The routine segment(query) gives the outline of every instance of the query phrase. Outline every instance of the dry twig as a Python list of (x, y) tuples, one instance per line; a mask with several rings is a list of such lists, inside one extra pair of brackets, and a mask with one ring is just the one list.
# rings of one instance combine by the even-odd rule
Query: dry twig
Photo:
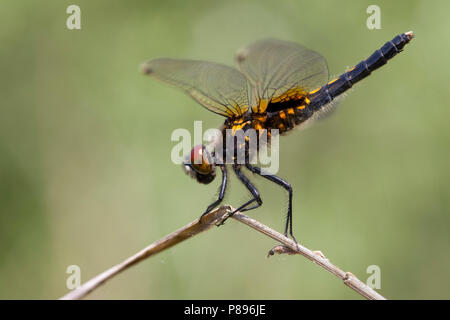
[[(183, 241), (218, 224), (226, 218), (233, 209), (229, 206), (223, 206), (211, 212), (203, 217), (200, 224), (198, 219), (157, 241), (120, 263), (93, 278), (64, 296), (60, 299), (67, 300), (74, 300), (83, 298), (102, 284), (116, 275), (143, 260)], [(307, 258), (339, 278), (349, 287), (367, 299), (378, 300), (386, 299), (362, 282), (350, 272), (345, 272), (331, 263), (320, 251), (312, 251), (296, 243), (292, 240), (257, 221), (241, 213), (237, 212), (231, 217), (237, 220), (281, 243), (282, 245), (277, 246), (270, 250), (268, 256), (275, 253), (300, 254)]]

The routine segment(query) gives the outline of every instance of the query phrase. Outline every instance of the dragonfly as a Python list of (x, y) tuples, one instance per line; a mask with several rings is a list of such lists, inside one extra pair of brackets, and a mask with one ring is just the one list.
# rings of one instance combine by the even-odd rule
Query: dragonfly
[[(143, 64), (142, 70), (145, 74), (182, 90), (205, 108), (225, 118), (224, 123), (220, 129), (225, 140), (226, 132), (231, 132), (232, 138), (242, 131), (255, 130), (259, 136), (265, 134), (268, 138), (265, 145), (270, 146), (271, 129), (276, 129), (282, 135), (315, 119), (333, 110), (339, 97), (357, 83), (385, 64), (404, 49), (415, 35), (410, 31), (396, 36), (385, 44), (366, 59), (360, 62), (336, 78), (329, 80), (327, 62), (322, 55), (297, 43), (275, 39), (262, 39), (242, 48), (236, 55), (237, 69), (213, 62), (164, 58), (153, 59)], [(209, 184), (215, 179), (217, 168), (222, 172), (222, 178), (217, 199), (208, 206), (200, 218), (222, 203), (225, 195), (230, 167), (237, 177), (251, 194), (251, 199), (236, 208), (228, 217), (232, 216), (235, 212), (242, 212), (258, 208), (263, 202), (259, 191), (247, 176), (245, 170), (261, 176), (285, 189), (288, 194), (288, 205), (284, 231), (284, 235), (296, 240), (293, 234), (292, 217), (293, 188), (287, 181), (265, 170), (251, 161), (254, 155), (249, 152), (249, 142), (247, 138), (244, 143), (237, 146), (235, 142), (227, 145), (223, 140), (213, 146), (201, 145), (194, 146), (183, 162), (184, 171), (198, 182), (204, 184)], [(223, 154), (230, 156), (231, 161), (215, 161), (218, 147)], [(236, 150), (244, 150), (244, 161), (236, 161)], [(257, 149), (263, 146), (257, 143)]]

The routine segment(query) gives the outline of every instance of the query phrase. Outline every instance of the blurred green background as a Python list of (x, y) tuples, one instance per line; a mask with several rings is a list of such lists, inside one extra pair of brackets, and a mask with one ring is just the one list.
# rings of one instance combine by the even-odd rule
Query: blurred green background
[[(204, 128), (218, 127), (224, 119), (202, 108), (184, 94), (140, 74), (140, 63), (161, 56), (208, 60), (232, 65), (236, 49), (265, 36), (300, 42), (326, 56), (331, 76), (339, 75), (399, 33), (414, 30), (416, 37), (401, 54), (350, 91), (336, 113), (306, 130), (294, 132), (281, 139), (279, 176), (286, 178), (294, 187), (294, 231), (299, 242), (314, 250), (321, 250), (334, 263), (365, 281), (369, 264), (381, 267), (381, 294), (392, 299), (450, 299), (450, 147), (448, 76), (450, 72), (449, 1), (170, 1), (0, 1), (0, 299), (55, 299), (66, 293), (67, 266), (80, 265), (83, 282), (199, 216), (216, 195), (219, 180), (205, 187), (184, 175), (180, 167), (170, 162), (171, 134), (175, 128), (193, 129), (193, 120), (204, 120)], [(276, 256), (266, 260), (265, 253), (276, 243), (234, 220), (225, 225), (193, 238), (130, 269), (91, 294), (90, 299), (360, 299), (358, 295), (322, 269), (301, 257)], [(261, 192), (265, 205), (249, 215), (282, 232), (288, 197), (282, 189), (257, 177), (251, 177)], [(244, 188), (233, 177), (225, 203), (236, 205), (249, 198)], [(81, 30), (66, 29), (66, 7), (72, 3), (81, 7)], [(373, 3), (381, 6), (381, 30), (368, 30), (366, 8)]]

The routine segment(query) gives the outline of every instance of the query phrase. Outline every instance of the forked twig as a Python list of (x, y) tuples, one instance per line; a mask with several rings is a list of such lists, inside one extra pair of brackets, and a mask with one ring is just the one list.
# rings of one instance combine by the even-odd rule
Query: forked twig
[[(65, 300), (75, 300), (83, 298), (102, 284), (116, 275), (141, 261), (164, 250), (169, 248), (218, 224), (226, 218), (234, 210), (229, 206), (223, 206), (205, 215), (200, 223), (198, 219), (157, 241), (120, 263), (93, 278), (74, 290), (68, 293), (60, 299)], [(269, 251), (269, 255), (276, 253), (301, 254), (307, 258), (339, 278), (349, 287), (367, 299), (376, 300), (384, 300), (385, 298), (366, 285), (350, 272), (345, 272), (334, 265), (319, 252), (314, 252), (306, 248), (259, 222), (241, 213), (237, 212), (231, 217), (237, 220), (281, 243), (283, 246), (277, 246)]]

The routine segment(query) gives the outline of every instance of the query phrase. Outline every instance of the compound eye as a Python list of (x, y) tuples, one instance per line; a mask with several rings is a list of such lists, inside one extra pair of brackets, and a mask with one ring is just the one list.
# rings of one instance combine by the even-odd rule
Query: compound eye
[(210, 174), (213, 170), (208, 151), (206, 149), (203, 145), (199, 145), (194, 147), (191, 151), (190, 159), (191, 165), (191, 166), (194, 170), (200, 174), (205, 175)]

